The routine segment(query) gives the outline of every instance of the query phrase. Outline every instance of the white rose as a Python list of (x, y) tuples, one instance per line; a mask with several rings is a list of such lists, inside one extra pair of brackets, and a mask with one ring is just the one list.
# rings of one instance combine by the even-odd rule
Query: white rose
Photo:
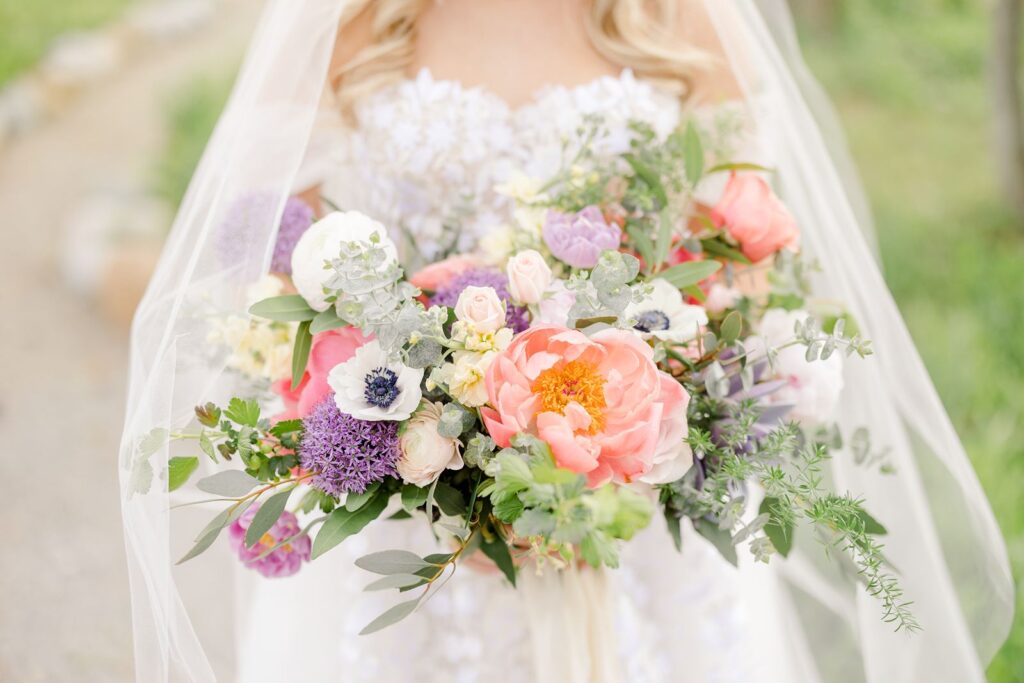
[(506, 312), (505, 305), (492, 287), (467, 286), (461, 293), (455, 307), (455, 314), (458, 319), (470, 325), (476, 331), (482, 333), (494, 332), (505, 326)]
[(464, 465), (460, 452), (461, 445), (458, 440), (444, 437), (439, 434), (437, 429), (442, 413), (442, 404), (425, 401), (408, 422), (400, 439), (401, 456), (397, 464), (397, 469), (404, 482), (421, 487), (429, 486), (446, 469), (459, 470)]
[(551, 283), (552, 279), (552, 271), (540, 253), (534, 250), (525, 250), (510, 258), (506, 267), (506, 271), (509, 282), (509, 291), (512, 297), (517, 303), (528, 304), (535, 304), (540, 302), (544, 292)]
[(299, 239), (292, 254), (292, 279), (296, 289), (313, 309), (322, 312), (329, 308), (323, 286), (333, 276), (333, 272), (324, 265), (339, 256), (341, 243), (351, 241), (369, 241), (374, 234), (378, 235), (381, 245), (393, 261), (397, 262), (397, 249), (389, 238), (383, 225), (363, 214), (355, 211), (331, 213), (313, 224)]

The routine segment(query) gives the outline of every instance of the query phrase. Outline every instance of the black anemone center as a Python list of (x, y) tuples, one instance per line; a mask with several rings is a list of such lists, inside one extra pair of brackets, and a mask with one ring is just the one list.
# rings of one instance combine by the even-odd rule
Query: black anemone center
[(397, 399), (399, 392), (397, 385), (398, 378), (395, 372), (385, 367), (378, 367), (367, 374), (365, 378), (365, 384), (364, 397), (369, 404), (384, 409), (389, 408)]
[(634, 326), (637, 330), (647, 333), (666, 330), (670, 329), (670, 319), (665, 313), (659, 310), (649, 310), (642, 313), (637, 317), (637, 321)]

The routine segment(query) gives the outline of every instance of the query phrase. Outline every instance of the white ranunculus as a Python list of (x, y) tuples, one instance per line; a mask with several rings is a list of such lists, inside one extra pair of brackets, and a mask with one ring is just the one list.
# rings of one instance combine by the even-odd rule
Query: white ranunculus
[(324, 285), (333, 275), (333, 271), (325, 267), (327, 262), (339, 257), (341, 243), (354, 241), (369, 242), (374, 234), (378, 235), (381, 247), (385, 249), (391, 259), (397, 263), (397, 250), (382, 224), (359, 212), (350, 211), (330, 213), (312, 225), (299, 239), (292, 254), (292, 279), (296, 289), (313, 309), (321, 312), (330, 307), (324, 292)]
[(340, 411), (362, 420), (375, 421), (400, 421), (409, 418), (416, 409), (421, 399), (421, 383), (424, 373), (423, 369), (410, 368), (399, 362), (390, 362), (376, 339), (358, 348), (352, 358), (334, 367), (328, 375), (328, 383), (335, 393), (335, 403)]
[[(837, 352), (825, 360), (808, 361), (805, 356), (806, 349), (802, 344), (779, 350), (775, 365), (775, 375), (787, 382), (786, 386), (770, 395), (767, 399), (773, 403), (794, 406), (788, 416), (810, 426), (818, 425), (832, 419), (844, 385), (842, 355)], [(766, 344), (774, 348), (791, 341), (794, 337), (795, 322), (805, 322), (811, 315), (805, 311), (799, 310), (770, 309), (763, 317), (759, 329), (759, 336), (748, 339), (745, 345), (752, 356), (762, 355)]]
[(404, 482), (421, 487), (426, 487), (433, 483), (445, 469), (458, 470), (464, 466), (460, 451), (461, 447), (459, 440), (441, 436), (437, 429), (442, 413), (442, 404), (438, 402), (429, 402), (425, 401), (408, 422), (400, 439), (401, 455), (397, 464), (398, 472)]
[(525, 250), (516, 254), (507, 261), (506, 272), (509, 283), (509, 292), (515, 302), (522, 304), (535, 304), (539, 303), (544, 292), (552, 281), (552, 271), (539, 252), (532, 250)]
[(653, 288), (652, 293), (637, 303), (631, 303), (624, 311), (624, 317), (634, 321), (634, 327), (646, 336), (676, 343), (684, 343), (698, 336), (700, 328), (708, 323), (706, 310), (700, 306), (686, 304), (679, 290), (664, 279), (656, 278), (650, 283)]
[(492, 333), (505, 326), (506, 316), (506, 306), (492, 287), (467, 286), (461, 293), (455, 306), (454, 311), (457, 318), (472, 327), (477, 333)]

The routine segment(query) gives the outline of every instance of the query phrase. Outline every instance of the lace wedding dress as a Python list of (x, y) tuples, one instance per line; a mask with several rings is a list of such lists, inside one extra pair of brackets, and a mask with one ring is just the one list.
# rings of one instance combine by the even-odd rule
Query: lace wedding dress
[[(541, 577), (524, 568), (517, 591), (498, 574), (461, 566), (454, 579), (404, 622), (372, 636), (359, 637), (357, 632), (387, 605), (360, 590), (370, 577), (350, 568), (355, 558), (375, 550), (402, 548), (432, 552), (423, 542), (429, 537), (423, 520), (378, 521), (368, 534), (353, 537), (291, 579), (250, 583), (257, 594), (249, 624), (278, 624), (280, 628), (299, 628), (321, 642), (312, 649), (323, 656), (317, 671), (303, 671), (304, 664), (290, 659), (275, 669), (265, 653), (240, 653), (241, 680), (311, 680), (342, 671), (345, 681), (502, 682), (560, 680), (559, 671), (536, 671), (537, 652), (550, 644), (536, 641), (538, 622), (564, 620), (564, 628), (594, 629), (589, 620), (610, 617), (600, 641), (614, 652), (588, 652), (581, 658), (606, 657), (613, 675), (594, 673), (586, 679), (598, 681), (746, 681), (753, 673), (743, 659), (750, 652), (736, 570), (697, 534), (685, 534), (683, 554), (675, 551), (660, 517), (636, 540), (625, 546), (623, 567), (604, 576), (579, 576), (588, 602), (611, 601), (607, 612), (598, 604), (590, 615), (558, 609), (562, 594), (558, 574), (549, 567)], [(490, 232), (513, 222), (508, 200), (493, 189), (517, 171), (539, 178), (550, 177), (574, 150), (564, 148), (587, 116), (599, 115), (608, 131), (593, 143), (596, 154), (621, 152), (630, 142), (629, 120), (641, 120), (665, 135), (681, 121), (679, 100), (635, 78), (629, 70), (575, 87), (548, 86), (526, 105), (513, 108), (492, 92), (434, 78), (426, 69), (416, 77), (372, 95), (356, 106), (354, 127), (344, 128), (328, 116), (317, 129), (303, 171), (303, 182), (322, 184), (322, 195), (341, 208), (359, 210), (396, 229), (395, 241), (410, 247), (405, 260), (431, 261), (444, 255), (445, 247), (471, 251)], [(318, 611), (302, 610), (301, 623), (289, 624), (308, 585), (317, 585)], [(456, 222), (462, 227), (453, 244), (448, 236)], [(599, 667), (595, 662), (562, 662), (569, 666)], [(549, 653), (566, 661), (574, 653)]]

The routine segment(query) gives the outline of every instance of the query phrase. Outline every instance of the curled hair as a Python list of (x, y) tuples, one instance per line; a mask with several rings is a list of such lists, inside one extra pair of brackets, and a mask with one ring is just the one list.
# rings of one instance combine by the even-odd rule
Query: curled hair
[[(586, 33), (593, 47), (604, 58), (619, 66), (632, 69), (639, 77), (650, 80), (685, 99), (692, 94), (695, 73), (709, 65), (710, 59), (705, 51), (687, 45), (671, 32), (678, 24), (679, 2), (675, 0), (590, 0), (585, 22)], [(369, 43), (331, 74), (331, 83), (343, 111), (349, 112), (354, 103), (367, 94), (406, 77), (411, 70), (414, 58), (417, 21), (428, 0), (357, 0), (349, 4), (342, 19), (342, 26), (364, 12), (371, 12)]]

